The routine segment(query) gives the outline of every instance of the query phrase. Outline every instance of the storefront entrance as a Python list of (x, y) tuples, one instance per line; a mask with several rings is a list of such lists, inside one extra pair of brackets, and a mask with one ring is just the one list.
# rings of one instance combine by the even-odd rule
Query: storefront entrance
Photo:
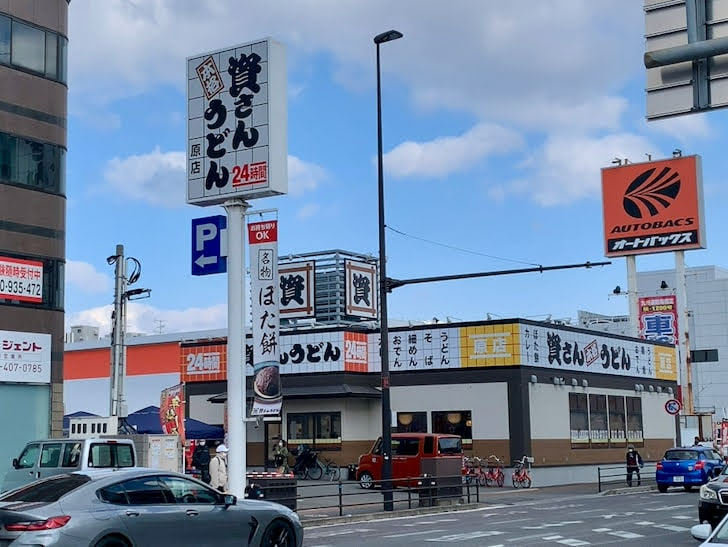
[(265, 460), (265, 467), (266, 471), (275, 468), (274, 457), (274, 448), (281, 436), (281, 421), (265, 421)]

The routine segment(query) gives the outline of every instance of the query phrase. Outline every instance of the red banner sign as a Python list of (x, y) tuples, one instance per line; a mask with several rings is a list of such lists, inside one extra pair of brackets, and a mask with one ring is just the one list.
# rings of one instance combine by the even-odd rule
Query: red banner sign
[(183, 445), (185, 441), (185, 429), (184, 425), (185, 415), (185, 407), (184, 384), (179, 384), (162, 391), (160, 399), (160, 420), (163, 433), (168, 434), (178, 434)]

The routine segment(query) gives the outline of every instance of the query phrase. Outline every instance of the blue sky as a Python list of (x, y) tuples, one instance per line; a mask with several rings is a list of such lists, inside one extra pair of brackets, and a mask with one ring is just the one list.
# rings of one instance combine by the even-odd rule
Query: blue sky
[[(625, 0), (506, 2), (455, 1), (445, 13), (441, 3), (428, 0), (345, 2), (333, 0), (278, 1), (76, 0), (70, 4), (67, 272), (67, 324), (93, 324), (108, 332), (113, 270), (105, 261), (119, 242), (143, 264), (141, 285), (152, 289), (152, 298), (130, 308), (129, 329), (152, 333), (163, 320), (165, 332), (226, 326), (226, 276), (193, 277), (190, 273), (190, 220), (223, 210), (185, 205), (185, 57), (269, 36), (287, 45), (289, 195), (254, 201), (254, 209), (278, 207), (280, 254), (338, 248), (377, 255), (375, 34), (395, 27), (405, 38), (382, 46), (387, 225), (418, 239), (388, 231), (388, 275), (403, 278), (523, 267), (525, 263), (549, 265), (603, 260), (600, 173), (616, 156), (636, 162), (670, 156), (673, 149), (703, 156), (708, 249), (687, 253), (687, 265), (726, 265), (726, 156), (722, 145), (727, 113), (720, 111), (649, 123), (645, 121), (642, 3)], [(608, 297), (615, 285), (627, 286), (624, 259), (615, 259), (610, 267), (420, 285), (397, 289), (388, 300), (393, 319), (483, 319), (488, 312), (497, 317), (574, 318), (579, 309), (611, 314), (627, 313), (626, 297)], [(639, 271), (673, 266), (671, 253), (638, 259)], [(474, 252), (470, 253), (425, 242), (421, 238)]]

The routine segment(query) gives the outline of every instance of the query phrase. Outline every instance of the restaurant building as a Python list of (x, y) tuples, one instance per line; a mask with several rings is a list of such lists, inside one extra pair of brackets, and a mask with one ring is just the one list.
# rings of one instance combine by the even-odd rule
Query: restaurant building
[[(646, 460), (655, 459), (675, 442), (675, 418), (666, 412), (665, 404), (677, 391), (677, 358), (674, 346), (556, 324), (519, 319), (461, 323), (437, 323), (390, 328), (392, 431), (443, 432), (461, 434), (466, 452), (484, 457), (493, 453), (508, 462), (524, 455), (533, 456), (536, 467), (623, 462), (626, 444), (636, 445)], [(280, 352), (283, 398), (282, 415), (248, 423), (248, 464), (266, 465), (275, 438), (282, 436), (292, 447), (305, 442), (340, 464), (354, 464), (360, 454), (369, 450), (381, 431), (379, 332), (365, 324), (334, 327), (281, 329)], [(131, 411), (158, 403), (162, 389), (184, 383), (187, 416), (210, 424), (225, 425), (226, 376), (227, 372), (225, 330), (137, 337), (128, 341), (127, 400)], [(64, 387), (67, 413), (82, 411), (105, 414), (108, 408), (109, 343), (103, 340), (66, 345)], [(252, 366), (248, 363), (248, 405), (250, 409)]]

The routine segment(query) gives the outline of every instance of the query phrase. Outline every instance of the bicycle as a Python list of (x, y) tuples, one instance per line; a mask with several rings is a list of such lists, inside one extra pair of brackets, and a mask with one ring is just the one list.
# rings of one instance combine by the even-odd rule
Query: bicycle
[(489, 487), (495, 484), (499, 487), (503, 487), (505, 478), (502, 467), (502, 462), (496, 455), (490, 455), (487, 460), (487, 470), (484, 474), (483, 477), (485, 484)]
[(524, 455), (521, 460), (514, 461), (514, 471), (512, 477), (513, 488), (517, 488), (520, 487), (529, 489), (532, 484), (532, 480), (528, 470), (532, 459)]
[(464, 464), (466, 472), (463, 478), (466, 484), (471, 484), (477, 481), (479, 485), (484, 485), (483, 479), (482, 460), (477, 457), (466, 457), (464, 459)]
[(306, 445), (302, 445), (295, 451), (296, 460), (292, 470), (297, 479), (305, 479), (318, 480), (322, 477), (324, 469), (318, 458), (317, 452), (310, 450)]
[(341, 472), (340, 467), (336, 463), (326, 457), (322, 462), (319, 458), (318, 462), (323, 468), (323, 477), (328, 477), (329, 480), (335, 482), (339, 481), (341, 476)]

